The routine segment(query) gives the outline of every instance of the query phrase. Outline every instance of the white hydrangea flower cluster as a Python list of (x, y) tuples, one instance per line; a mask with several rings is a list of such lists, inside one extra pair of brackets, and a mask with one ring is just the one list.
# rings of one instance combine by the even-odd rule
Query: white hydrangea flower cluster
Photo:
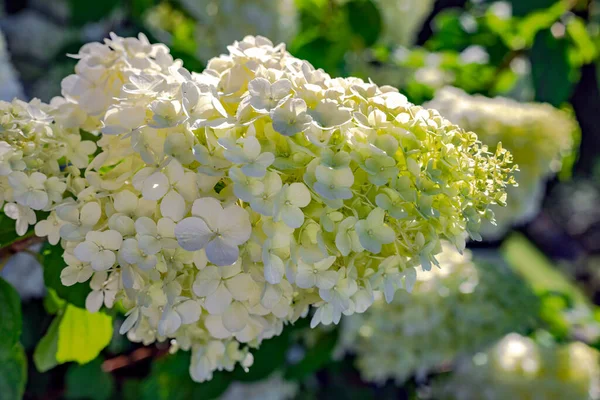
[(546, 399), (592, 400), (600, 398), (600, 373), (598, 352), (581, 342), (573, 342), (562, 345), (555, 344), (547, 345), (540, 344), (533, 340), (515, 333), (511, 333), (489, 349), (461, 363), (448, 381), (434, 386), (435, 398), (461, 400)]
[(144, 36), (124, 39), (113, 35), (103, 43), (87, 44), (80, 50), (76, 73), (63, 80), (63, 99), (53, 100), (58, 120), (63, 126), (78, 124), (88, 130), (100, 132), (99, 152), (86, 168), (83, 176), (68, 186), (70, 196), (51, 211), (47, 221), (54, 229), (48, 234), (61, 239), (66, 265), (61, 276), (64, 285), (91, 281), (87, 307), (92, 312), (120, 301), (129, 312), (120, 332), (146, 344), (170, 339), (174, 349), (192, 350), (191, 374), (196, 381), (210, 379), (214, 370), (230, 370), (239, 362), (248, 367), (253, 361), (248, 349), (281, 332), (283, 325), (307, 314), (310, 306), (316, 308), (311, 325), (338, 323), (342, 315), (365, 311), (373, 301), (373, 290), (384, 290), (390, 296), (401, 287), (411, 288), (419, 265), (428, 270), (441, 248), (439, 238), (447, 238), (463, 249), (465, 231), (475, 236), (489, 204), (504, 203), (506, 185), (512, 183), (509, 153), (501, 149), (490, 155), (473, 133), (467, 133), (433, 112), (411, 104), (395, 90), (354, 79), (334, 79), (261, 37), (247, 37), (229, 47), (229, 54), (211, 60), (203, 74), (190, 73), (171, 57), (166, 45), (151, 45)]
[(536, 214), (541, 204), (544, 180), (560, 169), (562, 158), (571, 150), (573, 133), (577, 129), (575, 120), (565, 112), (557, 109), (548, 104), (530, 103), (521, 103), (511, 99), (499, 97), (489, 98), (479, 95), (470, 95), (457, 88), (447, 87), (436, 92), (435, 98), (424, 106), (434, 108), (447, 118), (464, 128), (476, 132), (481, 141), (493, 149), (500, 144), (511, 152), (519, 169), (515, 176), (519, 186), (508, 188), (509, 200), (505, 208), (493, 207), (498, 224), (494, 226), (490, 224), (484, 226), (481, 233), (488, 239), (498, 239), (509, 229), (512, 224), (527, 220)]
[[(196, 54), (199, 59), (205, 61), (226, 51), (227, 47), (236, 40), (246, 35), (260, 35), (268, 37), (277, 42), (286, 42), (295, 36), (298, 26), (298, 15), (294, 0), (186, 0), (180, 0), (183, 7), (195, 21), (193, 35), (196, 40)], [(186, 18), (183, 14), (174, 8), (167, 2), (163, 2), (149, 11), (146, 16), (146, 22), (152, 31), (162, 38), (167, 38), (179, 28), (173, 24), (174, 18)]]
[[(97, 148), (93, 141), (82, 140), (78, 128), (69, 128), (57, 122), (62, 119), (56, 115), (56, 109), (37, 100), (27, 103), (15, 98), (11, 103), (0, 101), (0, 205), (6, 215), (16, 221), (16, 232), (20, 235), (24, 235), (30, 226), (37, 223), (36, 212), (53, 210), (55, 206), (63, 201), (63, 196), (67, 189), (82, 185), (78, 178), (80, 174), (80, 168), (88, 166), (89, 158)], [(34, 229), (39, 236), (47, 236), (52, 244), (58, 243), (60, 237), (56, 231), (60, 223), (51, 217), (38, 223)]]
[(462, 255), (446, 243), (443, 252), (438, 256), (441, 268), (418, 272), (417, 281), (412, 293), (399, 292), (389, 305), (380, 297), (366, 313), (346, 318), (342, 321), (340, 350), (356, 354), (356, 365), (364, 379), (380, 383), (392, 378), (400, 384), (413, 375), (421, 376), (440, 368), (446, 367), (460, 356), (472, 353), (514, 330), (528, 329), (534, 323), (537, 313), (537, 298), (504, 264), (478, 260), (474, 262), (468, 250)]

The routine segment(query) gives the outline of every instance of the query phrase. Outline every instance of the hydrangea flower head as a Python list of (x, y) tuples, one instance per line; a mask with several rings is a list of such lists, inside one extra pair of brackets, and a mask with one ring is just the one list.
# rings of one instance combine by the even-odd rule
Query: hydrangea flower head
[[(63, 82), (64, 98), (55, 104), (63, 125), (76, 122), (101, 135), (97, 154), (68, 187), (69, 197), (53, 208), (48, 219), (57, 222), (66, 265), (63, 281), (65, 286), (90, 279), (89, 307), (92, 311), (120, 300), (129, 313), (120, 330), (132, 340), (146, 343), (169, 340), (175, 349), (192, 350), (191, 375), (197, 381), (210, 379), (214, 370), (231, 370), (238, 362), (247, 367), (253, 362), (249, 349), (280, 333), (284, 326), (316, 309), (310, 325), (338, 323), (342, 316), (368, 309), (376, 291), (385, 290), (389, 298), (400, 287), (410, 288), (417, 267), (430, 268), (441, 248), (440, 239), (449, 239), (462, 249), (465, 231), (475, 236), (490, 204), (505, 203), (505, 186), (512, 183), (511, 154), (499, 148), (493, 155), (471, 134), (448, 122), (436, 112), (412, 105), (396, 90), (351, 78), (334, 78), (287, 53), (283, 44), (275, 46), (264, 37), (248, 37), (228, 47), (229, 54), (212, 59), (203, 73), (190, 72), (170, 56), (165, 45), (150, 45), (145, 37), (123, 38), (112, 35), (108, 41), (83, 46), (75, 72)], [(34, 116), (40, 127), (47, 129), (45, 113)], [(3, 163), (12, 167), (13, 158), (2, 158)], [(14, 169), (26, 169), (16, 158)], [(45, 225), (38, 232), (49, 232)]]

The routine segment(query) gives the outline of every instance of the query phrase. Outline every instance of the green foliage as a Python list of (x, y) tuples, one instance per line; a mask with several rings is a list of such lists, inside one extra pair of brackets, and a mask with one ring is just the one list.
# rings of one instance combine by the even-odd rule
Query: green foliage
[(115, 387), (115, 381), (113, 376), (103, 371), (101, 367), (103, 359), (99, 357), (84, 365), (78, 365), (74, 364), (69, 367), (66, 374), (66, 399), (73, 399), (105, 400), (110, 399), (113, 394)]
[(518, 16), (524, 16), (529, 14), (534, 11), (547, 8), (558, 2), (557, 0), (510, 0), (509, 2), (512, 7), (513, 15)]
[(532, 73), (533, 82), (535, 90), (535, 100), (542, 102), (547, 102), (558, 107), (569, 98), (576, 83), (573, 78), (572, 69), (568, 57), (568, 43), (566, 39), (559, 39), (554, 37), (550, 30), (543, 30), (537, 34), (531, 51)]
[(84, 364), (96, 358), (99, 354), (109, 343), (112, 337), (113, 328), (111, 317), (101, 312), (91, 313), (84, 309), (79, 308), (66, 303), (65, 308), (56, 316), (46, 333), (37, 346), (34, 353), (34, 363), (39, 371), (44, 372), (59, 364), (72, 361)]
[(21, 305), (18, 293), (4, 279), (0, 278), (0, 339), (0, 355), (10, 353), (18, 342), (21, 334), (22, 324)]
[(27, 379), (27, 360), (25, 352), (21, 343), (16, 343), (8, 354), (3, 354), (0, 358), (0, 393), (3, 400), (15, 400), (22, 399), (25, 390), (25, 386)]
[(382, 18), (380, 12), (372, 0), (354, 0), (348, 2), (344, 5), (347, 18), (347, 23), (355, 35), (361, 38), (364, 46), (367, 47), (374, 45), (379, 37), (383, 28)]
[(38, 371), (45, 372), (55, 367), (58, 363), (56, 359), (56, 355), (58, 346), (58, 330), (61, 318), (60, 316), (55, 318), (52, 322), (45, 335), (41, 339), (34, 350), (33, 359), (34, 363)]
[(72, 25), (79, 27), (91, 22), (96, 22), (105, 17), (121, 4), (120, 0), (103, 0), (99, 1), (77, 0), (68, 0), (71, 16), (70, 21)]
[(4, 280), (0, 278), (0, 378), (0, 392), (3, 399), (10, 400), (22, 398), (25, 389), (27, 361), (23, 347), (19, 342), (22, 326), (21, 304), (17, 292)]

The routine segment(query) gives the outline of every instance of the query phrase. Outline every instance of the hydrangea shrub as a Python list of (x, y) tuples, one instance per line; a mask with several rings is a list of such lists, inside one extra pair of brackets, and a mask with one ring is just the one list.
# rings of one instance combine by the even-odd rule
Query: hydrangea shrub
[[(505, 204), (505, 187), (513, 182), (510, 154), (499, 147), (492, 155), (476, 136), (450, 123), (435, 111), (415, 106), (396, 90), (351, 78), (334, 78), (287, 53), (283, 44), (275, 46), (264, 37), (249, 37), (228, 47), (229, 54), (212, 59), (203, 73), (188, 72), (163, 44), (150, 44), (146, 38), (121, 38), (113, 35), (103, 43), (89, 43), (79, 50), (75, 72), (62, 82), (62, 96), (49, 104), (4, 103), (0, 183), (6, 188), (4, 212), (16, 219), (20, 234), (36, 221), (36, 209), (49, 214), (35, 225), (36, 233), (63, 247), (66, 266), (61, 275), (64, 286), (88, 281), (92, 290), (85, 303), (90, 312), (121, 302), (128, 315), (120, 329), (130, 340), (146, 344), (169, 340), (173, 349), (192, 350), (191, 377), (200, 382), (211, 378), (214, 370), (231, 370), (240, 361), (245, 368), (253, 364), (250, 350), (314, 308), (311, 325), (338, 323), (343, 314), (362, 313), (372, 305), (375, 291), (384, 291), (389, 298), (398, 288), (411, 288), (416, 278), (416, 267), (430, 270), (445, 238), (462, 250), (466, 233), (476, 237), (482, 220), (490, 217), (489, 204)], [(97, 143), (81, 139), (80, 129), (99, 135)]]
[(447, 368), (458, 358), (479, 350), (512, 331), (524, 332), (535, 324), (538, 311), (538, 301), (531, 289), (504, 264), (488, 256), (474, 259), (467, 249), (462, 255), (449, 245), (444, 243), (444, 251), (438, 256), (441, 267), (426, 271), (418, 271), (416, 283), (412, 293), (398, 292), (390, 305), (382, 298), (377, 299), (371, 308), (362, 314), (345, 318), (342, 322), (340, 351), (356, 354), (356, 365), (363, 379), (383, 384), (390, 378), (401, 384), (413, 375), (423, 376), (428, 373)]
[(573, 342), (565, 344), (541, 344), (532, 339), (512, 332), (487, 350), (463, 361), (447, 381), (434, 385), (435, 398), (460, 400), (481, 399), (491, 400), (510, 399), (562, 399), (585, 400), (600, 398), (600, 373), (598, 351), (580, 342)]

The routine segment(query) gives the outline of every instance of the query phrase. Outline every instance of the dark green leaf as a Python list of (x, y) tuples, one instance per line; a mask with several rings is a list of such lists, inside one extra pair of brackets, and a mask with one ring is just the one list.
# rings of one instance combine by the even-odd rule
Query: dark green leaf
[(23, 398), (23, 396), (27, 379), (27, 360), (25, 352), (21, 344), (17, 343), (9, 353), (1, 357), (0, 358), (0, 397), (4, 400), (18, 400)]
[(514, 16), (524, 16), (531, 13), (531, 12), (551, 7), (554, 4), (561, 0), (509, 0), (509, 2), (512, 6), (512, 12)]
[(356, 35), (362, 38), (363, 42), (366, 47), (372, 46), (376, 42), (380, 35), (382, 30), (382, 20), (380, 12), (376, 5), (370, 0), (355, 0), (348, 2), (345, 6), (349, 25), (352, 32)]
[(110, 399), (114, 391), (115, 385), (114, 378), (109, 374), (103, 371), (101, 367), (102, 363), (102, 358), (98, 358), (84, 365), (78, 365), (74, 364), (69, 367), (66, 374), (66, 399), (80, 399), (103, 400)]
[(563, 103), (568, 100), (574, 88), (575, 82), (573, 76), (573, 71), (569, 63), (568, 56), (568, 42), (564, 39), (556, 39), (549, 30), (544, 30), (537, 33), (531, 52), (532, 75), (535, 91), (535, 97), (536, 101), (547, 102), (555, 106), (559, 106)]
[(19, 296), (15, 289), (7, 282), (0, 277), (0, 355), (4, 354), (8, 354), (12, 352), (14, 347), (19, 341), (22, 328), (22, 322), (21, 305)]
[(71, 23), (76, 26), (82, 26), (90, 22), (96, 22), (110, 15), (111, 12), (121, 3), (120, 0), (98, 0), (94, 1), (84, 0), (69, 0)]
[(59, 246), (54, 246), (46, 244), (41, 252), (44, 270), (44, 280), (46, 287), (53, 289), (58, 297), (78, 307), (85, 308), (85, 301), (88, 294), (91, 290), (88, 283), (78, 283), (72, 286), (67, 287), (62, 284), (60, 277), (61, 271), (66, 265), (62, 257), (63, 249)]
[(38, 371), (45, 372), (55, 367), (58, 363), (56, 359), (56, 355), (58, 346), (58, 330), (62, 316), (60, 315), (55, 317), (46, 333), (42, 338), (36, 347), (33, 356), (34, 363)]

